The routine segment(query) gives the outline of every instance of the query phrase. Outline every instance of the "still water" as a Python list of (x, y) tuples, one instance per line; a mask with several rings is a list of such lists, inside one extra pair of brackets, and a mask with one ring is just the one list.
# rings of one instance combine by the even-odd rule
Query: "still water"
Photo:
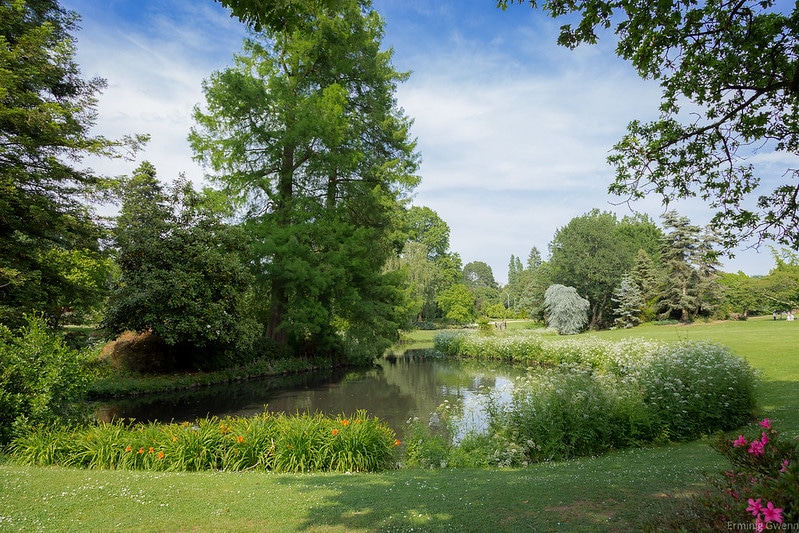
[(525, 374), (525, 369), (501, 364), (458, 360), (433, 355), (430, 350), (400, 348), (377, 360), (372, 368), (355, 371), (320, 372), (222, 385), (180, 392), (154, 395), (105, 403), (98, 408), (98, 419), (132, 418), (138, 421), (184, 422), (207, 416), (250, 416), (264, 412), (305, 413), (344, 414), (349, 415), (360, 409), (365, 409), (369, 415), (379, 417), (400, 435), (404, 435), (408, 420), (417, 417), (425, 423), (437, 423), (436, 409), (446, 402), (461, 414), (461, 426), (467, 429), (480, 428), (484, 422), (482, 404), (489, 392), (507, 393), (516, 377)]

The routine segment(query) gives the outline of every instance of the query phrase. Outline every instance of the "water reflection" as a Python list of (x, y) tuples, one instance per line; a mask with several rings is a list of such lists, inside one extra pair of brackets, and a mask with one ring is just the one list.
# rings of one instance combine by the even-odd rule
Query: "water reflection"
[(404, 434), (407, 419), (416, 417), (428, 423), (438, 407), (446, 401), (464, 415), (464, 420), (469, 427), (480, 427), (483, 422), (481, 400), (490, 390), (510, 384), (516, 376), (524, 374), (524, 370), (506, 365), (469, 362), (436, 356), (426, 349), (398, 349), (376, 361), (373, 367), (365, 370), (342, 372), (320, 372), (230, 384), (179, 392), (108, 402), (98, 408), (98, 418), (105, 420), (132, 418), (138, 421), (184, 422), (207, 416), (251, 416), (265, 411), (290, 413), (319, 412), (333, 416), (342, 413), (349, 415), (361, 408), (385, 421), (400, 435)]

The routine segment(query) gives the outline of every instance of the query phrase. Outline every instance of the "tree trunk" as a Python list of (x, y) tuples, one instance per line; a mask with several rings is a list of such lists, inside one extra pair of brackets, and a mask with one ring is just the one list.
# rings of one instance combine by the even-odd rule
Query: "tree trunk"
[[(291, 201), (293, 196), (294, 148), (286, 145), (283, 149), (281, 166), (278, 179), (278, 193), (273, 214), (278, 228), (284, 228), (291, 225)], [(272, 276), (271, 281), (271, 300), (266, 329), (267, 336), (280, 344), (288, 344), (287, 331), (280, 329), (287, 306), (287, 282), (280, 276)], [(272, 260), (278, 264), (282, 263), (282, 257), (276, 257)]]

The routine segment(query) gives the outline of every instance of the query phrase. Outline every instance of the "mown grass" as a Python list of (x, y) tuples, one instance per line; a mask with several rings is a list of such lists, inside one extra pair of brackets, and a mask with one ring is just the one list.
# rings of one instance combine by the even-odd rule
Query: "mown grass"
[[(655, 531), (672, 522), (681, 502), (703, 484), (700, 472), (722, 469), (725, 461), (704, 441), (621, 451), (600, 457), (538, 464), (522, 469), (407, 469), (376, 474), (331, 474), (295, 475), (260, 473), (169, 473), (0, 466), (0, 530), (61, 531), (295, 531), (324, 532), (401, 531), (640, 531), (643, 523)], [(782, 432), (799, 432), (799, 323), (758, 319), (745, 322), (648, 327), (587, 334), (610, 338), (641, 337), (667, 340), (704, 339), (722, 342), (763, 373), (758, 392), (763, 415), (773, 419)]]

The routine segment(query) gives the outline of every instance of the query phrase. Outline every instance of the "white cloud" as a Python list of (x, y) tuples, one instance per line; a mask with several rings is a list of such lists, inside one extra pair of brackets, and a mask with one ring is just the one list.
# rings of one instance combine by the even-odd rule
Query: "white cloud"
[[(166, 181), (174, 179), (182, 172), (195, 181), (202, 180), (202, 170), (193, 160), (187, 138), (192, 122), (192, 108), (203, 100), (201, 82), (213, 72), (232, 62), (233, 53), (238, 52), (245, 29), (212, 2), (191, 2), (172, 0), (166, 5), (143, 2), (137, 6), (129, 6), (130, 2), (109, 3), (108, 8), (98, 9), (97, 3), (84, 0), (64, 1), (66, 7), (78, 11), (82, 17), (82, 29), (78, 34), (78, 61), (84, 75), (88, 77), (100, 76), (108, 80), (108, 87), (100, 97), (98, 107), (100, 120), (94, 132), (112, 138), (119, 138), (127, 134), (145, 133), (151, 135), (151, 140), (136, 162), (99, 160), (86, 161), (96, 170), (111, 175), (130, 174), (141, 160), (149, 160), (156, 166), (160, 178)], [(122, 12), (115, 14), (113, 7), (140, 8), (134, 19), (124, 18)]]
[[(558, 25), (521, 5), (503, 14), (489, 2), (483, 4), (420, 0), (378, 0), (374, 3), (387, 19), (386, 45), (394, 47), (397, 70), (413, 70), (410, 80), (397, 90), (398, 103), (415, 122), (413, 133), (419, 140), (423, 181), (416, 192), (415, 203), (433, 208), (451, 227), (451, 246), (466, 262), (480, 260), (492, 266), (496, 279), (505, 281), (510, 254), (525, 258), (533, 245), (544, 253), (556, 229), (594, 208), (628, 214), (628, 208), (609, 204), (621, 200), (606, 194), (614, 173), (605, 160), (613, 144), (623, 135), (627, 123), (634, 118), (650, 119), (657, 113), (658, 86), (638, 80), (631, 67), (614, 58), (611, 40), (572, 51), (555, 46)], [(141, 158), (154, 162), (162, 179), (171, 180), (184, 170), (192, 180), (201, 180), (202, 170), (193, 161), (187, 141), (193, 106), (202, 102), (201, 81), (231, 62), (246, 31), (212, 0), (63, 0), (64, 6), (83, 14), (82, 30), (78, 35), (78, 59), (85, 76), (102, 76), (110, 85), (100, 100), (97, 132), (113, 138), (132, 133), (150, 133), (153, 139)], [(772, 262), (767, 253), (747, 253), (727, 267), (753, 274), (766, 273)], [(675, 206), (697, 224), (705, 224), (710, 214), (699, 201)], [(96, 169), (111, 175), (129, 174), (138, 163), (91, 161)], [(655, 198), (632, 205), (656, 219), (663, 209)], [(785, 164), (771, 155), (757, 155), (762, 161)]]

